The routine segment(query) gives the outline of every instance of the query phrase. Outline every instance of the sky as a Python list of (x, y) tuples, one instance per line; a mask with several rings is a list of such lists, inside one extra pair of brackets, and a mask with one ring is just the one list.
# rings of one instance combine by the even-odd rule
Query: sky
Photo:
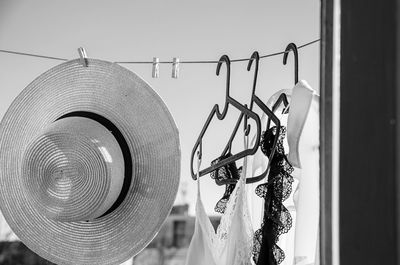
[[(299, 46), (310, 41), (320, 38), (320, 2), (316, 0), (257, 0), (253, 1), (217, 0), (194, 1), (190, 0), (103, 1), (93, 0), (81, 1), (75, 0), (65, 1), (43, 0), (32, 1), (10, 0), (0, 0), (0, 49), (45, 55), (70, 59), (79, 58), (77, 47), (84, 47), (89, 57), (110, 61), (152, 61), (152, 57), (159, 57), (161, 61), (171, 61), (174, 56), (183, 60), (217, 60), (226, 53), (231, 59), (249, 58), (255, 50), (262, 55), (283, 51), (288, 43), (293, 42)], [(203, 125), (214, 104), (223, 104), (225, 96), (225, 69), (218, 78), (215, 74), (216, 64), (186, 64), (180, 66), (180, 75), (178, 79), (171, 78), (171, 65), (160, 64), (160, 78), (151, 78), (151, 65), (137, 65), (123, 64), (122, 66), (136, 73), (149, 83), (165, 102), (174, 118), (179, 130), (182, 156), (181, 173), (181, 187), (175, 203), (188, 202), (193, 215), (196, 196), (196, 184), (191, 178), (189, 166), (191, 151)], [(37, 76), (60, 63), (60, 61), (0, 53), (0, 118), (4, 114), (14, 98)], [(293, 55), (289, 55), (288, 64), (284, 67), (281, 55), (261, 60), (256, 93), (265, 103), (273, 93), (281, 89), (293, 87), (294, 79)], [(239, 114), (231, 107), (225, 120), (212, 122), (203, 142), (203, 167), (219, 156)], [(318, 43), (299, 50), (299, 78), (306, 80), (315, 90), (319, 92), (319, 63), (320, 49)], [(253, 73), (246, 70), (247, 63), (233, 63), (231, 70), (231, 96), (243, 104), (248, 104), (251, 93)], [(208, 214), (214, 214), (213, 207), (223, 193), (225, 187), (218, 187), (208, 176), (201, 177), (203, 200)], [(242, 141), (236, 141), (233, 152), (242, 150)]]

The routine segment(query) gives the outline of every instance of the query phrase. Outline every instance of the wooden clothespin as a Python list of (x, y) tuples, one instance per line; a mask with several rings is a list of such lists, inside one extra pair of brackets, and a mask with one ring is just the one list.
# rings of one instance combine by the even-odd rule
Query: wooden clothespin
[(84, 48), (80, 47), (79, 49), (78, 47), (78, 52), (80, 57), (80, 61), (81, 63), (84, 67), (88, 67), (88, 63), (87, 56), (86, 52)]
[(179, 58), (174, 57), (173, 59), (172, 68), (172, 78), (178, 78), (179, 76)]

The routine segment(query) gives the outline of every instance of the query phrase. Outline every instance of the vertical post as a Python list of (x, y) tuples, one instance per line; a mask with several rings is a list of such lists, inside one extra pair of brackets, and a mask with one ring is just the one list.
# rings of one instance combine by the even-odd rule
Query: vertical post
[(321, 0), (321, 36), (320, 88), (320, 150), (320, 208), (320, 264), (332, 265), (332, 178), (332, 84), (333, 80), (332, 76), (333, 70), (333, 19), (334, 15), (333, 0)]
[(375, 1), (367, 0), (341, 1), (341, 31), (340, 116), (340, 265), (360, 264), (367, 265), (399, 263), (399, 202), (400, 196), (399, 177), (399, 114), (398, 110), (399, 96), (399, 51), (398, 0)]
[(395, 175), (397, 176), (396, 191), (397, 196), (396, 199), (397, 205), (396, 203), (397, 217), (397, 229), (396, 233), (397, 237), (397, 262), (400, 263), (400, 223), (399, 225), (400, 219), (400, 123), (400, 90), (399, 92), (400, 86), (400, 73), (399, 75), (400, 67), (400, 47), (399, 49), (400, 41), (400, 17), (399, 19), (400, 11), (400, 1), (397, 1), (396, 18), (396, 46), (397, 48), (395, 52), (397, 61), (396, 64), (397, 76), (395, 89), (397, 93), (395, 106), (396, 108), (396, 149), (395, 160), (396, 168)]

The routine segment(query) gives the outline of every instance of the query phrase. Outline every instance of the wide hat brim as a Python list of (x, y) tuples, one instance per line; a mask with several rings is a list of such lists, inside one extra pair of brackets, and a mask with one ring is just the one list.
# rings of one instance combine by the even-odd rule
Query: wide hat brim
[[(0, 207), (8, 223), (17, 236), (32, 250), (49, 261), (59, 264), (119, 264), (140, 252), (153, 239), (170, 212), (178, 190), (180, 171), (180, 149), (178, 131), (173, 119), (164, 103), (148, 84), (135, 74), (117, 64), (100, 60), (88, 59), (88, 67), (83, 67), (77, 59), (59, 65), (42, 74), (24, 89), (13, 102), (2, 119), (0, 126)], [(110, 214), (91, 221), (71, 222), (60, 222), (49, 219), (41, 215), (30, 201), (22, 186), (21, 179), (21, 168), (22, 158), (28, 144), (37, 134), (63, 115), (78, 111), (91, 112), (105, 117), (119, 128), (127, 143), (132, 157), (132, 179), (129, 190), (123, 202)]]

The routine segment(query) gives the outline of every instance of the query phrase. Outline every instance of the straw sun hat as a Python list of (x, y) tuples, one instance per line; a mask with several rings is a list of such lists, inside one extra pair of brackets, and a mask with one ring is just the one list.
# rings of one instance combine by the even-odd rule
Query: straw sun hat
[(100, 60), (88, 59), (88, 68), (73, 60), (59, 65), (47, 71), (29, 84), (10, 106), (0, 123), (0, 208), (11, 228), (26, 245), (41, 256), (57, 264), (119, 264), (141, 251), (154, 237), (170, 212), (177, 192), (180, 172), (180, 152), (178, 131), (172, 117), (164, 103), (148, 84), (135, 74), (116, 64)]

